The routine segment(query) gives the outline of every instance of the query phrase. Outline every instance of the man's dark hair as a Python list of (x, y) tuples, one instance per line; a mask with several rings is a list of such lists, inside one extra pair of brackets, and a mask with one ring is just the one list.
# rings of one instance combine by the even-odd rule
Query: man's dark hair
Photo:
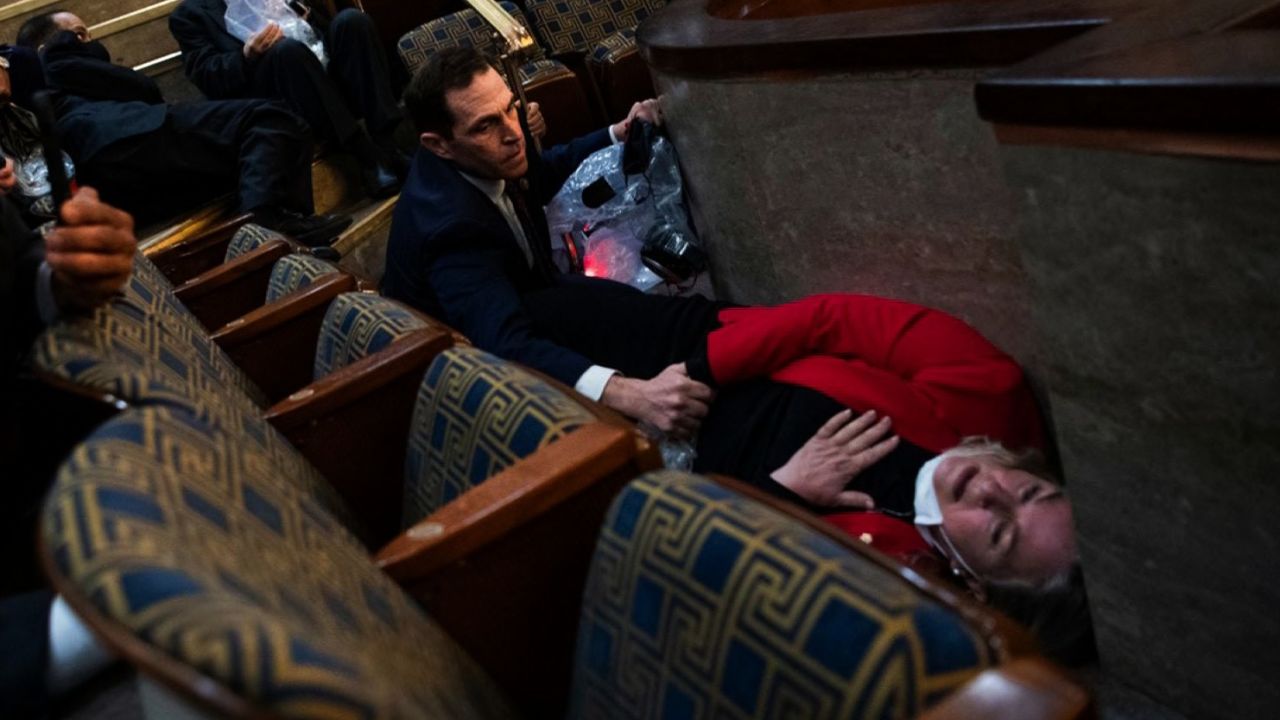
[(415, 73), (404, 93), (403, 99), (406, 110), (418, 133), (432, 132), (451, 139), (454, 120), (445, 98), (447, 92), (468, 87), (474, 78), (491, 67), (489, 61), (474, 47), (443, 49), (432, 55), (426, 64)]
[(55, 9), (32, 17), (25, 21), (18, 30), (16, 41), (16, 45), (36, 50), (54, 36), (59, 30), (54, 20), (54, 15), (68, 11), (61, 9)]

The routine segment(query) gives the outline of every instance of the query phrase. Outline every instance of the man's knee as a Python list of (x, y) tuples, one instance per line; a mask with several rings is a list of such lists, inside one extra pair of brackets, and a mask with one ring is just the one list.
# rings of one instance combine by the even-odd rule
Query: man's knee
[(291, 38), (283, 38), (270, 47), (262, 56), (261, 62), (267, 66), (275, 68), (299, 68), (303, 63), (318, 62), (317, 58), (305, 44)]
[(335, 38), (347, 35), (373, 36), (376, 32), (373, 20), (365, 13), (353, 8), (346, 8), (337, 13), (330, 24), (330, 35)]

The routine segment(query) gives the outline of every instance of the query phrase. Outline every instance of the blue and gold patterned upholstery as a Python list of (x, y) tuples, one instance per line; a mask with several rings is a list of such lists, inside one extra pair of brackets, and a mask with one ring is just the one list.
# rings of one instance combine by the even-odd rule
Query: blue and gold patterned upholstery
[(421, 385), (412, 420), (406, 461), (405, 524), (411, 524), (545, 445), (555, 442), (581, 425), (593, 421), (595, 416), (572, 398), (518, 366), (471, 347), (455, 347), (442, 352), (431, 364)]
[(600, 41), (593, 49), (587, 62), (599, 66), (616, 64), (624, 58), (636, 52), (635, 28), (623, 28)]
[(620, 30), (637, 28), (638, 24), (665, 4), (664, 0), (609, 0), (602, 2), (595, 0), (528, 0), (526, 6), (552, 55), (580, 53), (590, 56), (595, 46)]
[(285, 236), (264, 227), (251, 223), (246, 223), (237, 230), (228, 244), (224, 260), (229, 261), (249, 252), (274, 239), (287, 240)]
[(294, 253), (285, 256), (277, 261), (272, 268), (265, 300), (268, 304), (307, 286), (324, 276), (341, 272), (337, 266), (308, 254)]
[(429, 327), (429, 323), (420, 316), (394, 300), (370, 293), (345, 293), (338, 296), (331, 304), (322, 323), (314, 363), (314, 376), (317, 380), (358, 360), (371, 355), (414, 330)]
[(465, 653), (368, 559), (365, 549), (303, 489), (278, 480), (282, 470), (233, 435), (209, 426), (180, 409), (160, 408), (131, 409), (99, 428), (63, 465), (45, 506), (42, 527), (44, 546), (60, 592), (89, 609), (88, 621), (117, 638), (130, 634), (155, 648), (163, 658), (143, 661), (142, 671), (172, 678), (186, 667), (278, 718), (341, 718), (505, 717), (510, 714), (499, 690)]
[(912, 718), (994, 661), (989, 646), (963, 619), (887, 569), (793, 519), (707, 479), (675, 472), (656, 472), (634, 481), (616, 498), (602, 528), (585, 591), (575, 667), (571, 718), (783, 718)]
[[(441, 49), (459, 47), (474, 47), (490, 58), (498, 55), (499, 51), (494, 42), (492, 29), (482, 17), (472, 9), (466, 9), (431, 21), (405, 34), (398, 43), (398, 52), (406, 68), (412, 74), (428, 60), (433, 53)], [(519, 22), (528, 29), (528, 23), (519, 8), (513, 3), (503, 1), (501, 6)], [(539, 60), (545, 57), (541, 47), (535, 46), (532, 59)]]
[(220, 393), (242, 398), (246, 407), (263, 406), (265, 399), (260, 391), (211, 339), (206, 331), (167, 288), (155, 291), (153, 280), (144, 272), (136, 272), (125, 285), (124, 292), (88, 315), (63, 318), (45, 330), (37, 339), (33, 351), (35, 366), (66, 379), (86, 384), (134, 401), (110, 380), (114, 368), (128, 368), (192, 398), (199, 398), (209, 393)]

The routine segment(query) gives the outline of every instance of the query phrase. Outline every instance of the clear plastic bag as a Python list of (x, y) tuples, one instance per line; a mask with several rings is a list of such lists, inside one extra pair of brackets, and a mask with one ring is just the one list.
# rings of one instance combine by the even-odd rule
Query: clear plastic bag
[(329, 61), (322, 39), (318, 36), (313, 27), (290, 8), (285, 0), (227, 0), (227, 8), (224, 18), (227, 31), (241, 41), (245, 42), (272, 22), (279, 26), (286, 37), (305, 44), (326, 68)]
[[(663, 281), (642, 262), (641, 255), (646, 240), (656, 229), (673, 228), (693, 239), (684, 203), (682, 183), (674, 148), (666, 138), (658, 136), (652, 141), (650, 165), (643, 172), (627, 175), (622, 170), (623, 144), (613, 144), (589, 156), (568, 179), (546, 209), (549, 230), (553, 240), (576, 231), (580, 239), (585, 235), (582, 251), (584, 274), (624, 282), (646, 291)], [(565, 249), (557, 247), (555, 251), (563, 265), (567, 265)], [(597, 201), (612, 192), (612, 196), (601, 204), (587, 202), (594, 196)], [(600, 183), (608, 183), (607, 191)]]

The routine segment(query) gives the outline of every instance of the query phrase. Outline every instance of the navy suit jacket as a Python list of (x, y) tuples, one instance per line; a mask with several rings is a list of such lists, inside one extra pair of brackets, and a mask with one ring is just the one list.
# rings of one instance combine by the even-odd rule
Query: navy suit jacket
[[(475, 345), (498, 356), (530, 366), (572, 386), (592, 363), (586, 357), (558, 345), (536, 333), (521, 303), (521, 295), (558, 282), (530, 268), (525, 256), (501, 212), (486, 195), (466, 180), (451, 163), (419, 148), (393, 216), (382, 293), (420, 309), (462, 331)], [(607, 128), (530, 157), (526, 203), (535, 232), (528, 242), (540, 244), (549, 257), (550, 245), (543, 208), (583, 159), (610, 142)]]

